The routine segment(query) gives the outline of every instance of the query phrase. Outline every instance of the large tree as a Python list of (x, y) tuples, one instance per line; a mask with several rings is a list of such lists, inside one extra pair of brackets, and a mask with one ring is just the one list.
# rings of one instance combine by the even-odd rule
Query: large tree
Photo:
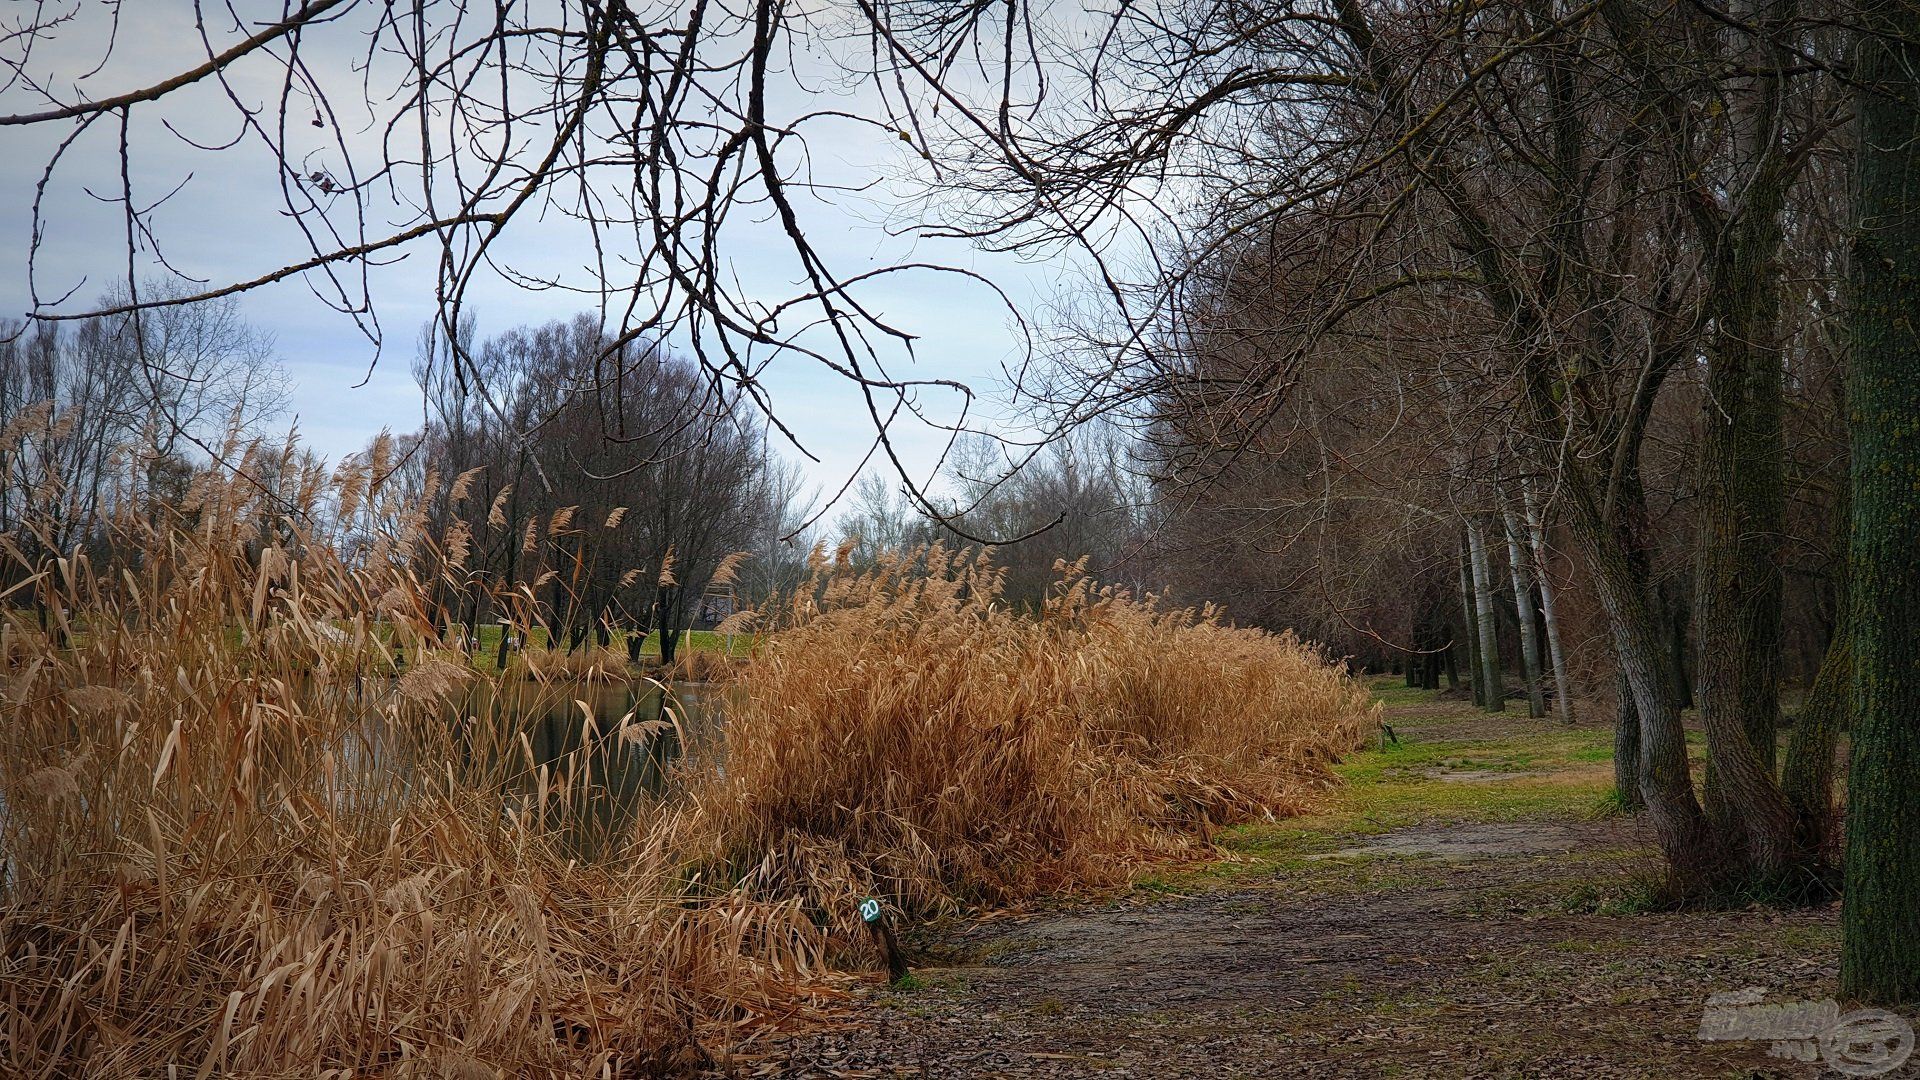
[(1848, 798), (1842, 985), (1847, 994), (1896, 1005), (1920, 999), (1920, 828), (1920, 663), (1920, 441), (1920, 336), (1914, 324), (1914, 301), (1920, 294), (1920, 9), (1905, 0), (1870, 0), (1862, 6), (1853, 76), (1856, 90), (1855, 242), (1851, 267), (1853, 514), (1850, 585), (1854, 684), (1853, 756)]

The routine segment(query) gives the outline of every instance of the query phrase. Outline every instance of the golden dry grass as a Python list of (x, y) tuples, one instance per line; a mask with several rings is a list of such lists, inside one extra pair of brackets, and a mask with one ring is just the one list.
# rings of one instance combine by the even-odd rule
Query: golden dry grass
[(1152, 600), (1096, 587), (1075, 567), (1063, 567), (1062, 583), (1036, 620), (999, 603), (1001, 575), (985, 558), (959, 558), (937, 547), (891, 560), (865, 575), (825, 566), (741, 674), (742, 700), (731, 711), (717, 762), (682, 773), (708, 866), (760, 898), (803, 896), (825, 924), (868, 892), (920, 912), (967, 903), (996, 904), (1121, 880), (1140, 860), (1196, 854), (1216, 826), (1296, 811), (1331, 780), (1330, 761), (1371, 731), (1376, 711), (1363, 687), (1293, 637), (1227, 627), (1211, 611), (1165, 610)]
[[(862, 576), (826, 565), (747, 666), (731, 721), (608, 857), (584, 861), (564, 840), (571, 822), (593, 812), (589, 748), (655, 738), (660, 726), (581, 710), (580, 752), (543, 765), (503, 707), (498, 682), (443, 641), (429, 599), (458, 580), (458, 545), (436, 546), (416, 514), (382, 508), (377, 462), (333, 478), (283, 473), (272, 500), (249, 482), (203, 476), (183, 506), (142, 508), (98, 523), (104, 561), (48, 553), (44, 529), (5, 536), (0, 605), (0, 844), (0, 1075), (395, 1076), (633, 1076), (689, 1070), (824, 1001), (823, 963), (854, 926), (849, 898), (870, 891), (914, 910), (1011, 900), (1120, 878), (1135, 861), (1195, 852), (1213, 825), (1292, 810), (1327, 781), (1326, 760), (1356, 742), (1370, 715), (1364, 692), (1299, 643), (1097, 589), (1072, 572), (1038, 621), (997, 604), (998, 572), (933, 549)], [(568, 695), (570, 668), (512, 680), (517, 695)], [(348, 549), (328, 522), (357, 520), (366, 543)], [(394, 678), (395, 649), (412, 658)]]

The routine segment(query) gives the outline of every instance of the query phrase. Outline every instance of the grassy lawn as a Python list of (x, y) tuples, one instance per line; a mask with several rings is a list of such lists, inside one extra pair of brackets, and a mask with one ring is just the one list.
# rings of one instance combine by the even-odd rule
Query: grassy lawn
[[(1526, 717), (1524, 710), (1485, 715), (1468, 702), (1447, 699), (1438, 692), (1407, 688), (1394, 678), (1378, 678), (1371, 687), (1398, 739), (1382, 746), (1379, 737), (1333, 767), (1339, 783), (1314, 811), (1300, 816), (1228, 828), (1214, 838), (1226, 860), (1145, 878), (1140, 888), (1180, 892), (1273, 877), (1276, 873), (1330, 887), (1368, 876), (1350, 861), (1324, 859), (1329, 854), (1365, 843), (1366, 838), (1408, 827), (1486, 823), (1592, 821), (1611, 813), (1612, 735), (1610, 725), (1588, 721), (1571, 726)], [(1388, 864), (1406, 870), (1405, 861), (1395, 860)]]

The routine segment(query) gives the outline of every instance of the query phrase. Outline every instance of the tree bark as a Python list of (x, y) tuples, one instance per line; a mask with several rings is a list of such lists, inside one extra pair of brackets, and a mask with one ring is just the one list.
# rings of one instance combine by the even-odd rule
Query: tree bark
[(1836, 630), (1792, 732), (1782, 773), (1782, 788), (1794, 818), (1797, 840), (1808, 852), (1823, 853), (1833, 841), (1834, 810), (1832, 800), (1838, 733), (1846, 727), (1852, 701), (1852, 643), (1849, 629), (1844, 622)]
[(1468, 515), (1466, 520), (1476, 613), (1478, 617), (1479, 675), (1487, 685), (1482, 707), (1490, 712), (1504, 711), (1504, 680), (1499, 657), (1496, 599), (1483, 525), (1476, 515)]
[(1920, 10), (1904, 0), (1866, 0), (1859, 9), (1855, 65), (1855, 247), (1851, 268), (1852, 533), (1849, 575), (1854, 701), (1845, 865), (1841, 990), (1849, 996), (1895, 1006), (1920, 1000), (1920, 776), (1920, 496), (1920, 344), (1913, 321), (1914, 296), (1920, 295)]
[(1542, 679), (1542, 665), (1539, 653), (1539, 631), (1537, 613), (1533, 598), (1532, 575), (1523, 549), (1522, 526), (1516, 514), (1503, 503), (1502, 514), (1507, 538), (1510, 570), (1516, 601), (1524, 680), (1528, 696), (1530, 718), (1544, 718), (1547, 714)]
[(1622, 672), (1616, 679), (1617, 701), (1613, 759), (1616, 802), (1624, 812), (1637, 813), (1644, 809), (1644, 802), (1639, 783), (1639, 718), (1632, 691), (1625, 676)]
[(1563, 647), (1543, 521), (1529, 481), (1523, 477), (1521, 484), (1525, 519), (1541, 600), (1541, 610), (1547, 638), (1556, 698), (1555, 710), (1561, 722), (1572, 723), (1574, 719), (1569, 675)]
[[(1732, 81), (1734, 154), (1746, 183), (1710, 272), (1716, 318), (1708, 349), (1707, 401), (1699, 452), (1700, 508), (1694, 603), (1697, 651), (1695, 695), (1709, 747), (1708, 810), (1748, 861), (1748, 872), (1775, 878), (1799, 859), (1791, 810), (1775, 779), (1783, 584), (1780, 529), (1785, 507), (1785, 455), (1782, 429), (1784, 383), (1777, 343), (1785, 180), (1776, 162), (1779, 77), (1756, 73)], [(1740, 35), (1753, 61), (1780, 62), (1761, 32)], [(1765, 21), (1780, 4), (1763, 0), (1746, 14)]]
[(1481, 706), (1486, 704), (1486, 681), (1482, 672), (1479, 642), (1479, 621), (1476, 608), (1470, 552), (1463, 543), (1460, 561), (1460, 587), (1463, 617), (1463, 631), (1461, 636), (1465, 641), (1468, 657), (1467, 670), (1474, 704)]
[(1834, 582), (1834, 598), (1839, 617), (1793, 728), (1782, 770), (1782, 789), (1793, 812), (1799, 840), (1806, 850), (1815, 854), (1823, 870), (1838, 862), (1833, 856), (1838, 833), (1833, 793), (1838, 735), (1850, 724), (1853, 702), (1853, 637), (1849, 619), (1850, 581), (1846, 563), (1851, 526), (1851, 502), (1843, 490), (1834, 514), (1838, 569)]
[(1607, 516), (1587, 486), (1589, 478), (1570, 470), (1566, 483), (1569, 522), (1585, 560), (1613, 640), (1614, 651), (1638, 721), (1637, 770), (1640, 795), (1672, 876), (1671, 886), (1681, 893), (1693, 893), (1718, 881), (1720, 857), (1692, 785), (1688, 752), (1670, 668), (1665, 658), (1665, 629), (1648, 589), (1644, 550), (1633, 524), (1645, 516), (1637, 486), (1617, 496), (1630, 504)]

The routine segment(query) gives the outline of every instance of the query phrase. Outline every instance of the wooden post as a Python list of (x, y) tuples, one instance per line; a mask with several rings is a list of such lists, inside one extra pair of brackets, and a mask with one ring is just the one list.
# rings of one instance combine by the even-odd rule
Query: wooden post
[(871, 932), (887, 964), (890, 983), (898, 983), (907, 978), (910, 972), (894, 931), (881, 903), (876, 899), (868, 898), (861, 901), (859, 913)]

